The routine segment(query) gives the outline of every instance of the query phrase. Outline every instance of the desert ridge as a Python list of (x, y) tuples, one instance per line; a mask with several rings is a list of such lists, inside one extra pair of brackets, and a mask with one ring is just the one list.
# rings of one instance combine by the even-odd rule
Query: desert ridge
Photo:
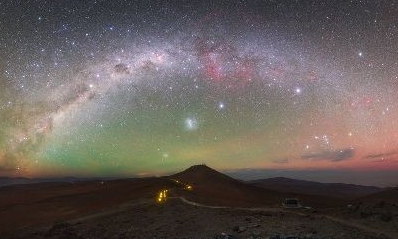
[[(187, 212), (195, 213), (195, 220), (202, 220), (203, 212), (211, 214), (229, 223), (234, 220), (234, 214), (245, 215), (270, 215), (282, 217), (286, 214), (295, 226), (300, 220), (294, 217), (305, 217), (312, 218), (308, 223), (317, 218), (326, 220), (336, 226), (334, 220), (352, 220), (348, 217), (356, 218), (359, 229), (362, 222), (374, 217), (381, 218), (379, 223), (374, 223), (384, 230), (394, 233), (393, 224), (396, 220), (395, 209), (392, 203), (397, 201), (393, 194), (397, 188), (388, 189), (354, 199), (322, 195), (313, 195), (310, 189), (306, 195), (301, 188), (301, 193), (281, 191), (266, 188), (247, 182), (235, 179), (205, 165), (195, 165), (185, 170), (169, 176), (112, 180), (106, 181), (58, 182), (6, 186), (0, 188), (0, 230), (2, 234), (10, 236), (19, 235), (23, 238), (33, 230), (46, 230), (62, 222), (69, 223), (68, 228), (75, 223), (86, 225), (80, 229), (84, 231), (89, 228), (92, 221), (119, 215), (123, 218), (130, 217), (128, 212), (136, 210), (135, 220), (139, 220), (140, 216), (156, 221), (157, 215), (164, 213), (168, 215), (178, 208), (184, 208)], [(394, 212), (386, 216), (383, 208), (369, 215), (369, 210), (373, 202), (380, 204), (380, 200), (384, 201), (382, 206)], [(291, 207), (285, 203), (293, 199), (298, 201), (298, 206)], [(337, 230), (346, 230), (337, 226)], [(223, 218), (224, 213), (227, 218)]]

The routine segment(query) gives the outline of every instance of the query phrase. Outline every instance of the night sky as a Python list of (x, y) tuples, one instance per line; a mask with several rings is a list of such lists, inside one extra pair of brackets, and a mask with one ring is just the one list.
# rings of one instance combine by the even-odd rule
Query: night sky
[(392, 1), (120, 1), (74, 1), (70, 0), (48, 1), (12, 1), (2, 0), (0, 7), (0, 176), (141, 176), (154, 175), (175, 172), (195, 164), (203, 163), (220, 170), (256, 169), (315, 170), (359, 170), (398, 171), (398, 1)]

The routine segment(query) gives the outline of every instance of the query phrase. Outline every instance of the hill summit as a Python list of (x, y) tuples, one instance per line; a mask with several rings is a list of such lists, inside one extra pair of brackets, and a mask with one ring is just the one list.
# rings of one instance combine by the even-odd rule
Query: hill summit
[(193, 186), (193, 190), (185, 195), (184, 196), (188, 199), (208, 205), (240, 206), (272, 204), (274, 205), (279, 203), (282, 195), (278, 192), (253, 186), (232, 178), (205, 165), (194, 165), (179, 173), (170, 176), (170, 178), (184, 182)]
[(190, 200), (208, 205), (241, 206), (261, 206), (268, 205), (279, 206), (283, 199), (290, 197), (299, 198), (304, 205), (309, 205), (315, 207), (320, 207), (340, 205), (342, 201), (336, 198), (330, 198), (329, 196), (313, 195), (307, 195), (295, 192), (280, 191), (273, 188), (267, 188), (251, 183), (244, 182), (230, 177), (205, 165), (194, 165), (179, 173), (169, 176), (170, 179), (178, 180), (185, 183), (193, 186), (193, 190), (183, 195), (185, 197)]
[(170, 177), (178, 179), (182, 181), (196, 185), (208, 186), (209, 185), (230, 185), (242, 184), (241, 182), (228, 176), (217, 171), (207, 166), (202, 164), (203, 165), (196, 165), (192, 166), (185, 170), (179, 173), (173, 175)]

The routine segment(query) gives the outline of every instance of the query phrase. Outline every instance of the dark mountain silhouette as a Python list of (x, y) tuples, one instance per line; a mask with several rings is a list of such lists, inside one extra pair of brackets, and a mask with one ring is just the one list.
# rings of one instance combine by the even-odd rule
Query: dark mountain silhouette
[(268, 189), (284, 192), (313, 195), (332, 197), (351, 199), (360, 197), (382, 191), (382, 188), (371, 186), (364, 186), (351, 184), (337, 183), (324, 183), (302, 180), (293, 179), (282, 177), (277, 177), (273, 178), (264, 179), (248, 181), (249, 184)]
[[(126, 203), (143, 201), (147, 203), (155, 203), (160, 190), (169, 189), (169, 197), (183, 197), (194, 202), (214, 206), (251, 207), (281, 207), (281, 202), (288, 197), (299, 198), (303, 205), (307, 205), (316, 208), (327, 208), (347, 205), (344, 200), (324, 196), (308, 195), (284, 192), (261, 188), (232, 178), (204, 165), (195, 165), (184, 171), (170, 176), (164, 177), (125, 179), (102, 181), (51, 182), (31, 184), (12, 185), (0, 187), (0, 232), (10, 230), (15, 230), (20, 227), (41, 225), (74, 218), (111, 209)], [(184, 185), (191, 185), (193, 190), (184, 190)]]
[(230, 185), (243, 185), (240, 181), (221, 173), (205, 165), (194, 165), (183, 171), (179, 173), (169, 176), (172, 178), (177, 178), (184, 181), (188, 183), (190, 182), (197, 185), (205, 186), (212, 185), (212, 186), (221, 184), (225, 186), (225, 184)]
[(80, 182), (85, 181), (106, 180), (114, 180), (117, 178), (96, 178), (98, 177), (92, 178), (84, 178), (70, 177), (50, 178), (36, 178), (16, 177), (0, 177), (0, 187), (12, 185), (29, 184), (41, 183), (46, 182)]
[(207, 204), (214, 205), (243, 206), (251, 204), (259, 205), (264, 204), (273, 204), (271, 205), (279, 204), (281, 200), (281, 196), (279, 192), (275, 192), (271, 190), (261, 189), (251, 185), (249, 185), (232, 178), (204, 165), (196, 165), (189, 168), (184, 171), (171, 176), (169, 177), (192, 185), (194, 190), (191, 191), (185, 194), (186, 197), (192, 200)]
[(394, 187), (392, 188), (388, 188), (381, 191), (362, 197), (358, 199), (359, 201), (368, 202), (380, 202), (382, 201), (395, 204), (398, 205), (398, 187)]
[(329, 197), (313, 195), (308, 196), (303, 194), (287, 192), (263, 188), (237, 180), (219, 172), (205, 165), (195, 165), (180, 173), (170, 176), (170, 178), (182, 181), (192, 185), (194, 189), (190, 192), (183, 194), (188, 198), (201, 203), (212, 205), (243, 206), (280, 206), (284, 198), (289, 197), (295, 197), (300, 199), (305, 205), (309, 205), (317, 207), (329, 207), (343, 204), (342, 200), (330, 200)]

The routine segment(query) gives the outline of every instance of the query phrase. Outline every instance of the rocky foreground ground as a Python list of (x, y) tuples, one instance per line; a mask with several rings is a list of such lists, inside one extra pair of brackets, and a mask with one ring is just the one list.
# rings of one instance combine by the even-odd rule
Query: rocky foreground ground
[(28, 229), (20, 230), (18, 234), (10, 235), (5, 238), (36, 239), (43, 238), (66, 239), (121, 239), (140, 238), (144, 239), (159, 238), (228, 239), (226, 238), (259, 239), (347, 239), (375, 239), (390, 238), (379, 233), (372, 232), (335, 222), (321, 216), (309, 214), (304, 215), (288, 212), (253, 211), (238, 209), (218, 209), (206, 208), (189, 205), (177, 199), (171, 199), (163, 204), (149, 203), (137, 205), (123, 211), (101, 214), (67, 222), (61, 222), (45, 228)]

